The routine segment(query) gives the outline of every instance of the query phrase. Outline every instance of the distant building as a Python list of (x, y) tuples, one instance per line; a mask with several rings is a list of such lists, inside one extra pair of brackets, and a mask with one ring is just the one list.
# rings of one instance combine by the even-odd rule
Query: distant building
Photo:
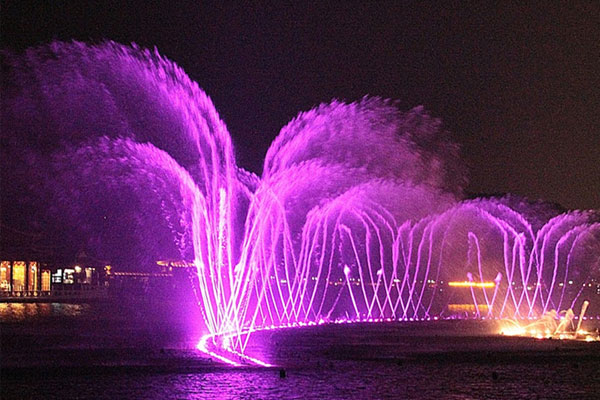
[(0, 262), (0, 292), (17, 292), (22, 293), (46, 291), (51, 291), (51, 270), (47, 264), (36, 261), (4, 260)]
[(63, 298), (67, 296), (75, 298), (85, 292), (86, 297), (93, 297), (97, 289), (108, 285), (108, 277), (111, 273), (111, 266), (107, 265), (103, 267), (76, 264), (72, 265), (59, 267), (40, 261), (2, 260), (0, 264), (0, 297), (6, 301), (17, 298), (28, 299), (32, 301), (37, 298), (59, 297)]

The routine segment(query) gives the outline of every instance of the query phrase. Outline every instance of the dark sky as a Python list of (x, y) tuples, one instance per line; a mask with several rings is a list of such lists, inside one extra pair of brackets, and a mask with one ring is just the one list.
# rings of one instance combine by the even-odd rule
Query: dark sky
[(463, 156), (470, 169), (470, 193), (508, 192), (562, 204), (568, 208), (600, 208), (600, 2), (547, 2), (494, 6), (490, 3), (469, 7), (462, 3), (443, 2), (412, 6), (407, 2), (381, 3), (367, 2), (338, 6), (311, 6), (301, 0), (293, 7), (207, 6), (208, 2), (142, 1), (124, 6), (118, 2), (79, 1), (75, 2), (4, 0), (1, 12), (2, 46), (16, 51), (55, 39), (93, 41), (106, 39), (158, 48), (161, 53), (176, 62), (212, 97), (236, 144), (239, 165), (260, 173), (265, 152), (280, 128), (298, 113), (335, 98), (354, 101), (367, 94), (398, 99), (403, 110), (421, 104), (445, 123), (463, 149)]

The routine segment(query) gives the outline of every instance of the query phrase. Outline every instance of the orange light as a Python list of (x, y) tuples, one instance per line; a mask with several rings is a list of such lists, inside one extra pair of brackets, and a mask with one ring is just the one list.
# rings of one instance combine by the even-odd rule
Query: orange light
[(461, 281), (451, 281), (453, 282), (448, 282), (448, 285), (452, 287), (468, 287), (487, 288), (491, 288), (495, 287), (495, 282), (483, 282)]
[(486, 304), (479, 304), (476, 306), (473, 304), (448, 304), (448, 311), (453, 313), (466, 312), (486, 312), (490, 309), (489, 308)]

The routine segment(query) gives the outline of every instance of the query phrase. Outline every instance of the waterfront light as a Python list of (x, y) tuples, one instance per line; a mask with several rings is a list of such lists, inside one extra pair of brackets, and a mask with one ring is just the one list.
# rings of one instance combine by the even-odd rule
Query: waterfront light
[(496, 286), (496, 282), (485, 282), (465, 281), (452, 281), (447, 283), (451, 287), (466, 287), (487, 288), (492, 288)]

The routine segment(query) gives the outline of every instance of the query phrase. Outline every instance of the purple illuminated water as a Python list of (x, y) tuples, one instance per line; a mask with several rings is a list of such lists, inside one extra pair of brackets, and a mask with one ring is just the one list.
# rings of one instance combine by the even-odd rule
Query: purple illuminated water
[[(420, 108), (401, 113), (392, 102), (371, 97), (350, 104), (334, 101), (301, 114), (282, 129), (267, 153), (261, 178), (236, 166), (233, 143), (210, 98), (178, 67), (155, 52), (109, 43), (97, 45), (55, 43), (6, 60), (8, 78), (4, 88), (2, 124), (8, 128), (5, 153), (21, 153), (33, 173), (27, 179), (51, 199), (51, 208), (85, 232), (98, 232), (98, 226), (91, 218), (100, 208), (124, 223), (111, 226), (95, 240), (98, 249), (107, 251), (115, 229), (125, 229), (131, 248), (152, 258), (164, 254), (194, 261), (197, 268), (194, 287), (208, 339), (232, 352), (245, 353), (252, 332), (264, 328), (351, 320), (426, 319), (449, 316), (448, 303), (470, 304), (477, 318), (535, 318), (548, 311), (581, 307), (583, 290), (600, 276), (600, 218), (595, 211), (574, 211), (559, 215), (513, 198), (462, 200), (467, 178), (455, 145), (437, 121)], [(453, 281), (467, 282), (459, 298), (443, 284)]]

